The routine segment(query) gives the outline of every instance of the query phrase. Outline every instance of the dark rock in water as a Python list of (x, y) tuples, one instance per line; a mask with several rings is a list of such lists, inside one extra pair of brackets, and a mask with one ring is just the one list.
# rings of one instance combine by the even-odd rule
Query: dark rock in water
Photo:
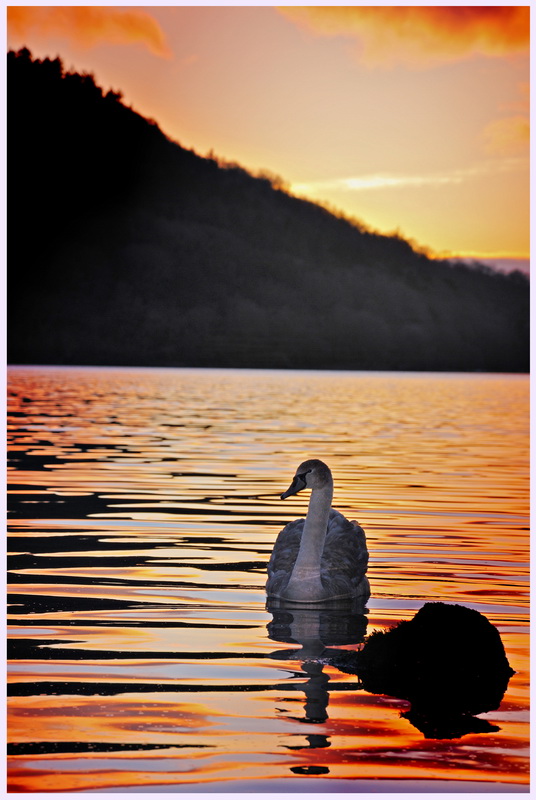
[(484, 720), (475, 719), (474, 715), (499, 708), (510, 678), (514, 673), (510, 666), (498, 631), (481, 613), (463, 606), (440, 603), (426, 603), (412, 620), (402, 622), (388, 632), (374, 632), (368, 639), (363, 650), (336, 662), (339, 669), (358, 674), (363, 689), (373, 693), (389, 695), (411, 701), (411, 710), (403, 715), (429, 738), (455, 738), (471, 732), (482, 732), (499, 729)]

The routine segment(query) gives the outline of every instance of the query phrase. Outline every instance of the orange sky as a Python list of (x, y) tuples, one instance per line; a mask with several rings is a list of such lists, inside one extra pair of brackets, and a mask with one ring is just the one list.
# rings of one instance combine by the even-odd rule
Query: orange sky
[(145, 115), (155, 119), (171, 138), (205, 156), (210, 151), (255, 171), (265, 168), (282, 176), (295, 193), (326, 202), (382, 232), (397, 231), (438, 253), (485, 257), (529, 258), (529, 71), (527, 6), (307, 7), (238, 6), (88, 7), (19, 6), (8, 9), (8, 46), (14, 49), (26, 45), (36, 57), (60, 55), (66, 67), (92, 72), (103, 87), (121, 90), (126, 102)]

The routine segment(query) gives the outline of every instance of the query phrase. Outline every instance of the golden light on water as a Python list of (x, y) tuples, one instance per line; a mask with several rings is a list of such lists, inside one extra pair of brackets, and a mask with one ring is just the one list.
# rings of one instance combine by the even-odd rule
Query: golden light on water
[[(481, 375), (17, 368), (9, 374), (10, 528), (9, 631), (13, 650), (9, 675), (10, 791), (38, 792), (170, 787), (253, 786), (268, 792), (274, 780), (322, 780), (327, 792), (368, 780), (473, 782), (518, 787), (527, 786), (528, 690), (528, 382), (525, 376)], [(366, 529), (372, 597), (354, 633), (328, 645), (333, 654), (360, 649), (365, 635), (411, 619), (427, 600), (456, 603), (477, 609), (499, 630), (513, 674), (499, 708), (480, 715), (500, 730), (448, 739), (427, 739), (405, 716), (409, 701), (359, 690), (357, 679), (334, 664), (308, 659), (299, 642), (297, 619), (285, 634), (265, 608), (266, 565), (279, 528), (306, 511), (307, 497), (278, 500), (299, 462), (314, 455), (329, 462), (335, 477), (334, 506)]]

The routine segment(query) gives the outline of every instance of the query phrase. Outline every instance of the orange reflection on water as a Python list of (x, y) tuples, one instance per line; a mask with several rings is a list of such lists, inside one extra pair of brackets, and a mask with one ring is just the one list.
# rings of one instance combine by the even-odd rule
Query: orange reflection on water
[[(330, 792), (330, 779), (463, 780), (508, 786), (528, 785), (528, 386), (526, 376), (259, 372), (223, 370), (125, 370), (20, 368), (9, 372), (9, 422), (11, 535), (10, 625), (13, 650), (9, 710), (11, 791), (72, 791), (157, 785), (210, 787), (213, 782), (255, 780), (293, 780), (291, 791), (299, 791), (301, 777), (314, 776)], [(307, 497), (278, 500), (301, 460), (312, 455), (327, 460), (335, 476), (334, 506), (363, 525), (369, 542), (371, 594), (364, 634), (411, 619), (426, 600), (463, 604), (482, 612), (499, 630), (514, 674), (499, 709), (481, 715), (501, 730), (446, 739), (427, 739), (402, 715), (408, 702), (359, 690), (357, 677), (300, 656), (299, 642), (270, 639), (264, 589), (267, 563), (278, 529), (306, 511)], [(349, 651), (361, 647), (362, 638), (329, 644)]]
[[(491, 770), (496, 781), (523, 784), (527, 779), (524, 759), (514, 753), (522, 751), (521, 740), (511, 741), (501, 733), (483, 742), (478, 736), (468, 737), (463, 744), (455, 741), (433, 742), (433, 748), (404, 720), (399, 717), (400, 702), (385, 704), (379, 696), (359, 695), (357, 704), (351, 696), (333, 692), (330, 704), (330, 717), (319, 733), (319, 726), (303, 724), (289, 717), (270, 718), (262, 717), (254, 707), (259, 701), (249, 696), (237, 707), (235, 698), (223, 695), (215, 699), (205, 694), (206, 702), (182, 703), (176, 694), (146, 697), (141, 705), (135, 696), (123, 694), (121, 700), (105, 698), (45, 701), (33, 721), (44, 740), (60, 731), (63, 741), (71, 730), (82, 742), (143, 742), (144, 746), (167, 744), (167, 749), (147, 752), (84, 753), (84, 759), (60, 757), (57, 766), (61, 789), (74, 791), (91, 786), (134, 786), (147, 784), (206, 783), (210, 792), (210, 782), (223, 778), (234, 779), (245, 773), (251, 778), (268, 779), (287, 776), (292, 766), (329, 766), (329, 775), (335, 778), (367, 778), (382, 775), (401, 780), (428, 777), (433, 774), (439, 779), (489, 781)], [(40, 776), (34, 773), (40, 762), (46, 767), (46, 759), (40, 756), (13, 759), (13, 787), (21, 780), (30, 792), (38, 789)], [(15, 720), (28, 711), (28, 704), (18, 701), (15, 710)], [(88, 721), (81, 735), (77, 729), (81, 717)], [(471, 759), (475, 751), (480, 753), (478, 763)], [(325, 743), (313, 741), (315, 736), (325, 737)], [(130, 771), (125, 764), (133, 761)], [(88, 773), (94, 780), (88, 784)], [(280, 705), (281, 698), (272, 697)], [(102, 772), (98, 778), (92, 772)]]

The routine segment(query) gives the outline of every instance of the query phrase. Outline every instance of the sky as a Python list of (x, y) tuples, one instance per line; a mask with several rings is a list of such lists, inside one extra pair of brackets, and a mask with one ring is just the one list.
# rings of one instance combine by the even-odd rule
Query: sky
[(28, 47), (36, 58), (60, 56), (66, 69), (92, 73), (101, 87), (122, 91), (124, 101), (145, 116), (154, 119), (170, 138), (202, 155), (211, 154), (242, 165), (255, 174), (265, 171), (279, 175), (292, 193), (329, 205), (377, 232), (398, 234), (439, 256), (455, 256), (526, 268), (529, 250), (529, 6), (172, 6), (14, 6), (8, 8), (8, 48)]

